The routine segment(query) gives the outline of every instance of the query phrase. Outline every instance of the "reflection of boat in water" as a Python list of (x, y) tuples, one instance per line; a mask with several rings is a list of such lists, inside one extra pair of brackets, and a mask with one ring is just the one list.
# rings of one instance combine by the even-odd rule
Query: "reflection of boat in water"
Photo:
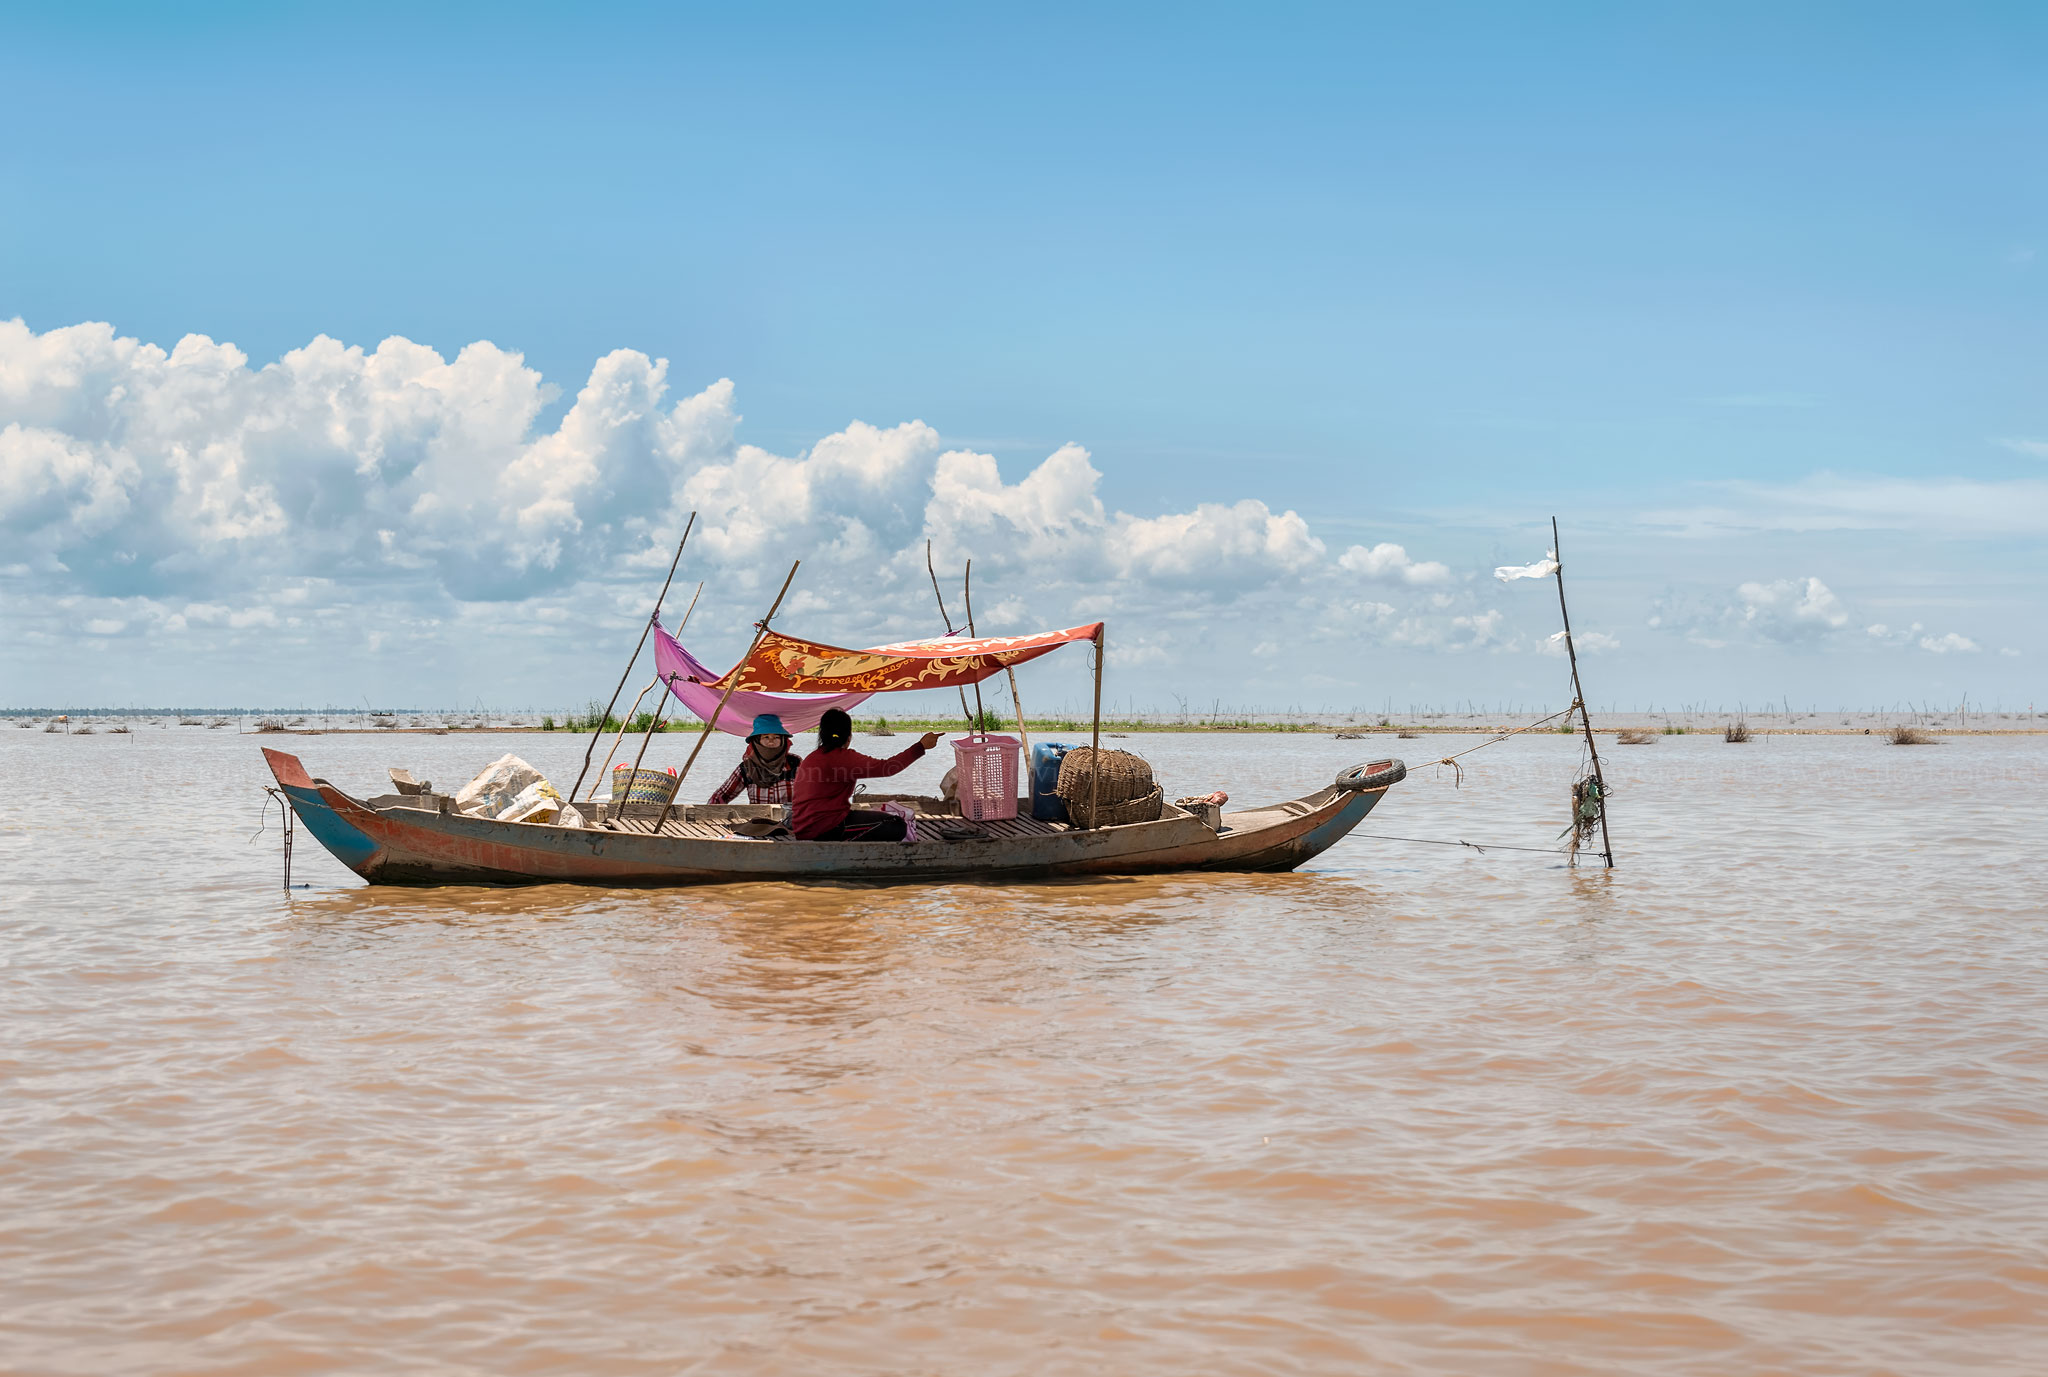
[(666, 810), (656, 805), (596, 805), (602, 827), (495, 821), (458, 813), (447, 796), (428, 794), (356, 798), (307, 773), (298, 757), (265, 748), (265, 758), (300, 822), (340, 861), (372, 883), (680, 885), (775, 880), (965, 880), (1184, 871), (1286, 871), (1312, 859), (1351, 831), (1406, 772), (1401, 761), (1386, 760), (1345, 770), (1332, 785), (1295, 799), (1222, 815), (1218, 826), (1168, 803), (1157, 820), (1087, 829), (1019, 817), (981, 822), (961, 818), (950, 803), (928, 798), (901, 798), (919, 814), (918, 842), (812, 842), (781, 836), (749, 836), (771, 812), (763, 805), (695, 805)]

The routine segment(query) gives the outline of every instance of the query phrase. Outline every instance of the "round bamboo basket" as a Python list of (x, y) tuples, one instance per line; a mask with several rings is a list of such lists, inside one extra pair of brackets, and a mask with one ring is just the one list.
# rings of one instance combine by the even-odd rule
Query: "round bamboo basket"
[(1158, 820), (1163, 810), (1163, 789), (1156, 785), (1142, 796), (1090, 809), (1085, 791), (1078, 799), (1067, 798), (1069, 815), (1074, 825), (1084, 829), (1117, 826)]
[(1072, 806), (1075, 801), (1086, 803), (1092, 795), (1100, 805), (1116, 804), (1140, 798), (1153, 788), (1155, 782), (1149, 763), (1129, 752), (1110, 750), (1100, 752), (1100, 785), (1091, 786), (1090, 775), (1095, 768), (1098, 754), (1094, 748), (1084, 746), (1070, 749), (1062, 759), (1056, 792)]
[[(1156, 820), (1162, 811), (1163, 793), (1155, 784), (1149, 763), (1129, 752), (1109, 750), (1099, 752), (1085, 745), (1068, 751), (1062, 761), (1056, 790), (1075, 825), (1085, 828)], [(1099, 783), (1090, 776), (1099, 767)]]
[(633, 765), (622, 764), (614, 767), (613, 799), (614, 805), (639, 804), (668, 805), (677, 793), (680, 783), (679, 777), (666, 771), (642, 767), (635, 773)]

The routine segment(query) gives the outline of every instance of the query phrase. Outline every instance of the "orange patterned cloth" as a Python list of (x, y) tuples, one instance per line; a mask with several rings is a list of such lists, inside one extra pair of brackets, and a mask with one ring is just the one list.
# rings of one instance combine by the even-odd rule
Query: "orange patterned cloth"
[(770, 630), (748, 658), (710, 686), (721, 691), (733, 683), (739, 691), (789, 693), (875, 693), (970, 685), (1009, 667), (1034, 659), (1070, 642), (1095, 640), (1103, 624), (1094, 624), (1022, 636), (971, 639), (945, 638), (900, 643), (866, 650), (847, 649), (795, 639)]

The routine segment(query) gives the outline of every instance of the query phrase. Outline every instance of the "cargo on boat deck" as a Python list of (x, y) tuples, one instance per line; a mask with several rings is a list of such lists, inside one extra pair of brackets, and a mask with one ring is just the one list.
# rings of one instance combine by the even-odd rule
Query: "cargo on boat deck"
[(1017, 811), (1018, 765), (1022, 742), (1011, 736), (977, 733), (952, 742), (956, 757), (955, 796), (962, 816), (976, 821), (1016, 817)]
[(1031, 747), (1030, 762), (1031, 813), (1034, 818), (1048, 822), (1065, 822), (1069, 819), (1066, 807), (1058, 792), (1061, 763), (1066, 753), (1074, 748), (1071, 744), (1056, 742), (1037, 742)]
[(515, 754), (506, 753), (467, 784), (453, 797), (454, 809), (465, 814), (509, 822), (563, 822), (567, 825), (582, 826), (580, 815), (568, 822), (563, 815), (575, 811), (566, 808), (560, 795), (537, 769)]
[(1155, 783), (1150, 765), (1134, 753), (1081, 746), (1067, 751), (1060, 766), (1058, 791), (1072, 820), (1081, 827), (1111, 826), (1154, 821), (1162, 815), (1163, 790)]

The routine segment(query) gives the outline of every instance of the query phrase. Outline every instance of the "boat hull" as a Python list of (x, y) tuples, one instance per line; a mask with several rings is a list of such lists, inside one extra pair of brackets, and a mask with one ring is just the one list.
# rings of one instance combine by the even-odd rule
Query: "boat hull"
[(412, 806), (371, 806), (308, 774), (297, 757), (265, 748), (264, 754), (285, 796), (307, 831), (348, 868), (372, 883), (406, 885), (575, 883), (610, 886), (667, 886), (789, 880), (875, 881), (1002, 880), (1097, 874), (1132, 874), (1203, 870), (1276, 871), (1292, 870), (1331, 846), (1360, 822), (1406, 771), (1393, 761), (1363, 790), (1333, 786), (1271, 807), (1226, 815), (1220, 832), (1178, 809), (1159, 821), (1108, 828), (921, 842), (806, 842), (665, 835), (496, 821)]

